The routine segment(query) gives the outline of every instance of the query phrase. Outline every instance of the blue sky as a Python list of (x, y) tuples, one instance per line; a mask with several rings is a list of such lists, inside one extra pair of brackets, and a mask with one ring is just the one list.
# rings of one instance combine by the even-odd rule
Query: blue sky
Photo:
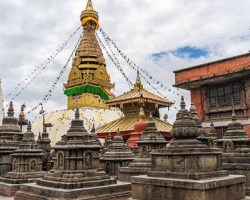
[(206, 49), (202, 48), (195, 47), (189, 46), (184, 46), (186, 47), (181, 47), (175, 50), (169, 51), (170, 52), (164, 51), (162, 51), (157, 53), (153, 53), (151, 56), (152, 60), (154, 61), (158, 61), (162, 59), (166, 56), (168, 56), (168, 54), (172, 54), (177, 57), (189, 59), (197, 59), (201, 57), (208, 57), (209, 53)]

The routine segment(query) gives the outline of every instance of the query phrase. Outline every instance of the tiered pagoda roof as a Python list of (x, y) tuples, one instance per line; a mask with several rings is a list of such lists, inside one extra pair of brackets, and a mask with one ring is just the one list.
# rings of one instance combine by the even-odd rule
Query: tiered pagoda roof
[[(114, 134), (118, 128), (123, 136), (130, 133), (134, 131), (134, 125), (139, 119), (138, 112), (139, 114), (140, 107), (144, 107), (145, 114), (145, 118), (148, 119), (150, 114), (155, 108), (159, 109), (160, 108), (169, 107), (174, 103), (169, 100), (156, 95), (146, 90), (143, 86), (141, 82), (139, 72), (137, 72), (137, 77), (133, 89), (113, 99), (108, 101), (107, 104), (111, 107), (117, 107), (121, 109), (124, 113), (124, 117), (113, 121), (105, 125), (98, 128), (97, 131), (99, 137), (104, 137), (110, 132)], [(163, 121), (158, 117), (154, 116), (153, 119), (156, 125), (157, 131), (163, 133), (169, 133), (172, 127), (168, 122)]]

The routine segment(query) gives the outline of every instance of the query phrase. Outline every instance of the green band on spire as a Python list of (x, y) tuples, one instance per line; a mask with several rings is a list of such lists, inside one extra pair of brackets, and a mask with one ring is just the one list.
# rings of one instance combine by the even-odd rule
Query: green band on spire
[(70, 89), (64, 90), (64, 94), (67, 96), (79, 95), (83, 93), (90, 93), (98, 95), (104, 100), (109, 100), (109, 96), (107, 94), (101, 87), (89, 85), (85, 85), (83, 86)]

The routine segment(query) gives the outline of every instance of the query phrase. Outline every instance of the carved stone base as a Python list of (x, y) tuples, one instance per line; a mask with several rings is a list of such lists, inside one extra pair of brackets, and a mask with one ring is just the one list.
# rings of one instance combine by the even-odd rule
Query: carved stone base
[(208, 200), (206, 199), (213, 200), (241, 200), (245, 199), (245, 194), (244, 187), (245, 177), (240, 175), (231, 175), (223, 177), (200, 180), (177, 179), (149, 177), (145, 175), (143, 176), (131, 177), (132, 187), (132, 198), (138, 200), (153, 200), (157, 199), (161, 200), (165, 199), (172, 200)]
[(121, 182), (122, 181), (130, 182), (130, 178), (131, 176), (146, 175), (147, 173), (151, 168), (151, 159), (149, 158), (139, 158), (130, 163), (128, 167), (123, 167), (119, 168), (119, 171), (118, 178)]
[(133, 167), (135, 168), (127, 167), (121, 167), (123, 168), (119, 168), (119, 171), (118, 178), (121, 182), (122, 181), (130, 182), (130, 178), (133, 176), (143, 175), (147, 174), (147, 172), (151, 169), (149, 168), (139, 168), (139, 167), (137, 168)]
[(15, 200), (59, 200), (57, 199), (64, 200), (78, 199), (85, 200), (113, 200), (111, 199), (120, 200), (124, 200), (130, 197), (131, 197), (131, 184), (129, 183), (123, 182), (119, 182), (116, 184), (108, 185), (95, 187), (83, 188), (76, 189), (70, 190), (60, 189), (47, 187), (36, 185), (38, 184), (28, 184), (22, 185), (20, 190), (16, 193), (15, 198)]

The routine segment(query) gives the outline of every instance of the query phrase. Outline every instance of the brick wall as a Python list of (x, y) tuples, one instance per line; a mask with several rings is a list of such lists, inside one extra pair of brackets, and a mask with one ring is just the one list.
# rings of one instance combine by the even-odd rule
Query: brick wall
[(191, 103), (192, 101), (195, 105), (198, 113), (198, 115), (200, 118), (200, 119), (204, 120), (204, 113), (205, 115), (204, 110), (204, 103), (202, 99), (202, 88), (194, 88), (196, 89), (192, 89), (191, 92)]
[(212, 77), (215, 75), (220, 75), (224, 74), (228, 72), (232, 72), (241, 70), (245, 68), (249, 68), (250, 66), (250, 53), (246, 55), (235, 58), (224, 60), (219, 61), (208, 64), (202, 65), (200, 67), (187, 69), (182, 71), (176, 72), (175, 73), (175, 84), (185, 83), (186, 82), (200, 79), (201, 78), (205, 78)]

